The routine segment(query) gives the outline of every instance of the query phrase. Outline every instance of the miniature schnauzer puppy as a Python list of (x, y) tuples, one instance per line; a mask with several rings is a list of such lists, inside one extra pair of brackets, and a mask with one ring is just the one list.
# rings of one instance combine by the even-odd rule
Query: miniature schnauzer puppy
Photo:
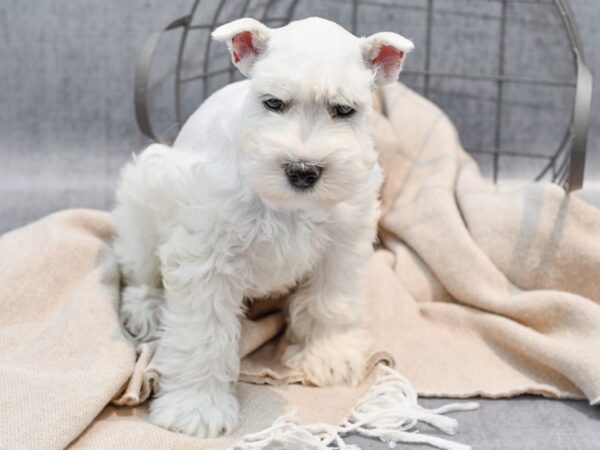
[(396, 80), (412, 43), (396, 33), (384, 32), (360, 39), (331, 21), (315, 18), (296, 21), (275, 30), (247, 17), (215, 29), (213, 38), (228, 45), (233, 63), (249, 79), (228, 85), (208, 98), (186, 123), (172, 147), (153, 143), (124, 168), (117, 193), (115, 249), (126, 284), (122, 294), (121, 315), (126, 329), (141, 342), (160, 338), (152, 365), (160, 374), (160, 390), (150, 406), (149, 417), (154, 424), (178, 432), (207, 438), (229, 432), (237, 425), (238, 407), (235, 391), (240, 366), (238, 343), (244, 300), (292, 289), (288, 302), (288, 346), (282, 363), (303, 372), (315, 386), (360, 383), (371, 347), (363, 324), (366, 265), (372, 253), (379, 210), (378, 196), (383, 177), (368, 129), (368, 117), (372, 112), (372, 92), (377, 85)]

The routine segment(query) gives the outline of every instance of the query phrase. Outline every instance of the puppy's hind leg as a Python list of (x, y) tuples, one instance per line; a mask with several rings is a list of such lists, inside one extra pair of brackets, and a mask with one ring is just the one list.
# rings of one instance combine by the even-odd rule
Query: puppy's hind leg
[[(150, 188), (153, 180), (147, 180), (147, 174), (157, 172), (146, 170), (143, 155), (139, 160), (129, 164), (124, 170), (117, 194), (117, 206), (114, 212), (117, 233), (114, 243), (115, 253), (118, 259), (125, 286), (122, 292), (120, 311), (121, 321), (129, 334), (139, 342), (146, 342), (157, 337), (160, 305), (164, 303), (164, 295), (160, 273), (160, 263), (157, 253), (157, 243), (159, 239), (155, 225), (157, 209), (154, 203), (160, 199)], [(150, 146), (144, 154), (156, 148), (160, 151), (160, 146)]]
[[(154, 246), (141, 236), (148, 236), (147, 231), (136, 221), (136, 217), (127, 216), (117, 209), (116, 213), (117, 223), (121, 225), (119, 229), (119, 234), (115, 242), (115, 248), (119, 261), (125, 285), (121, 294), (120, 314), (121, 322), (129, 334), (139, 342), (145, 342), (156, 339), (160, 323), (159, 310), (164, 301), (164, 293), (161, 280), (159, 262)], [(129, 205), (130, 209), (135, 205)]]
[(138, 342), (147, 342), (157, 338), (160, 321), (160, 306), (164, 301), (164, 293), (162, 289), (154, 288), (144, 285), (133, 285), (124, 287), (122, 292), (120, 313), (122, 323), (127, 332)]
[(155, 248), (139, 237), (144, 235), (144, 230), (135, 228), (135, 221), (131, 220), (127, 224), (127, 228), (121, 227), (122, 232), (115, 243), (115, 248), (119, 257), (120, 266), (125, 285), (121, 294), (120, 314), (121, 322), (129, 334), (139, 342), (147, 342), (156, 338), (160, 322), (159, 312), (161, 306), (164, 302), (164, 292), (159, 271), (159, 262)]

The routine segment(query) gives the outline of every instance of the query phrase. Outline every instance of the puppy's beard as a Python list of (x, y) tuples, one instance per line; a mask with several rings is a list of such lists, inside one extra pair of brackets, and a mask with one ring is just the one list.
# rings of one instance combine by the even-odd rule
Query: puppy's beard
[[(340, 170), (330, 162), (326, 164), (320, 177), (313, 187), (306, 189), (299, 189), (291, 184), (282, 168), (283, 158), (264, 159), (253, 157), (246, 158), (241, 157), (241, 172), (243, 180), (267, 203), (282, 208), (292, 210), (308, 210), (329, 208), (336, 204), (348, 200), (359, 193), (360, 187), (364, 185), (364, 180), (356, 180), (360, 177), (339, 175)], [(360, 178), (367, 178), (369, 172), (365, 171)]]
[(320, 179), (311, 189), (301, 190), (292, 186), (283, 172), (278, 161), (273, 161), (272, 165), (268, 161), (252, 162), (247, 161), (246, 163), (242, 162), (242, 176), (248, 184), (261, 198), (267, 204), (274, 207), (290, 210), (318, 210), (328, 208), (351, 197), (350, 193), (344, 196), (328, 194), (322, 183), (326, 180)]
[[(361, 140), (343, 133), (330, 133), (322, 136), (312, 152), (305, 151), (298, 138), (277, 132), (262, 133), (254, 127), (248, 127), (239, 140), (237, 146), (240, 152), (240, 164), (242, 178), (266, 203), (290, 210), (302, 210), (325, 209), (358, 195), (368, 182), (376, 157), (368, 137)], [(306, 155), (323, 167), (321, 175), (313, 187), (304, 190), (294, 187), (288, 179), (283, 168), (285, 162), (305, 159)]]

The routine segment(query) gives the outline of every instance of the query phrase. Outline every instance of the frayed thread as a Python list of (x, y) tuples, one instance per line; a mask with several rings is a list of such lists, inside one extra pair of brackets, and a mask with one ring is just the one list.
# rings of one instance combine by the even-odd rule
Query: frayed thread
[(259, 432), (246, 435), (235, 449), (242, 450), (298, 449), (307, 450), (359, 450), (357, 446), (345, 443), (344, 438), (349, 435), (358, 435), (371, 438), (375, 438), (387, 443), (390, 448), (395, 448), (398, 443), (410, 443), (427, 444), (443, 450), (469, 450), (470, 446), (441, 438), (420, 433), (416, 428), (419, 422), (427, 424), (449, 435), (457, 434), (458, 423), (455, 419), (443, 415), (449, 412), (473, 410), (478, 408), (478, 403), (474, 402), (453, 403), (434, 409), (428, 409), (418, 405), (418, 398), (409, 381), (392, 368), (380, 364), (377, 381), (360, 401), (341, 425), (316, 424), (302, 425), (297, 424), (290, 415), (280, 417), (268, 428)]
[(272, 426), (262, 431), (244, 436), (243, 441), (236, 446), (236, 450), (260, 450), (291, 449), (314, 450), (360, 450), (358, 446), (346, 444), (338, 432), (337, 427), (326, 424), (321, 424), (299, 425), (293, 421), (293, 413), (288, 415), (280, 417), (273, 422)]

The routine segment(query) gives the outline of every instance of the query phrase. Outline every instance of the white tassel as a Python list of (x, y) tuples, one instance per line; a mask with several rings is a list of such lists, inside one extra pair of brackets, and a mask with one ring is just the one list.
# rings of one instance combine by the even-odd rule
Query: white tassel
[(297, 425), (288, 415), (278, 418), (271, 427), (257, 433), (246, 435), (236, 449), (241, 450), (295, 449), (310, 450), (358, 450), (356, 446), (344, 443), (343, 437), (351, 434), (380, 439), (388, 444), (390, 448), (395, 448), (397, 442), (427, 444), (445, 450), (470, 450), (469, 446), (441, 438), (422, 434), (416, 428), (418, 422), (425, 423), (453, 436), (456, 432), (458, 424), (456, 420), (443, 415), (447, 412), (473, 410), (479, 406), (476, 402), (454, 403), (434, 409), (426, 409), (418, 404), (418, 397), (407, 379), (391, 368), (380, 364), (378, 380), (358, 403), (345, 421), (339, 427), (323, 424)]

